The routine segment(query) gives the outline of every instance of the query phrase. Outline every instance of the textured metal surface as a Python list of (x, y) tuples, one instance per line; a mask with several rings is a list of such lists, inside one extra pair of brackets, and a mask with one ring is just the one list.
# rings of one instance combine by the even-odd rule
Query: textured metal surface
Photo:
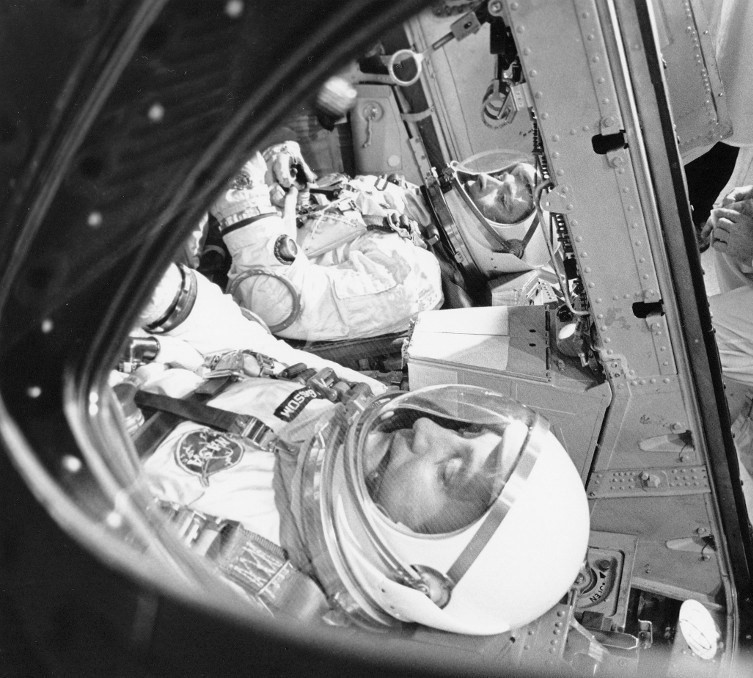
[(697, 467), (671, 468), (667, 469), (653, 468), (649, 470), (629, 469), (592, 473), (587, 489), (590, 498), (613, 497), (638, 497), (650, 495), (672, 495), (693, 494), (710, 491), (706, 467)]
[(716, 63), (713, 41), (706, 18), (703, 0), (685, 0), (677, 1), (653, 0), (652, 4), (655, 13), (659, 45), (664, 64), (679, 147), (683, 154), (698, 146), (712, 144), (729, 136), (732, 132), (732, 125), (727, 110), (726, 99)]

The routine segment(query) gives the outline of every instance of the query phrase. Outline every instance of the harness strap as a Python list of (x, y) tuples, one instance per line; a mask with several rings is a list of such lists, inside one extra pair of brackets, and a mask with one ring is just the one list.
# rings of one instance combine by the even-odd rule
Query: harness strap
[(246, 529), (237, 521), (225, 520), (169, 502), (160, 502), (160, 507), (177, 530), (182, 541), (193, 550), (213, 563), (224, 577), (239, 586), (250, 596), (273, 614), (283, 614), (299, 620), (320, 622), (330, 607), (323, 592), (313, 580), (294, 567), (281, 547)]
[(145, 407), (173, 414), (181, 418), (244, 437), (261, 449), (271, 451), (281, 442), (271, 428), (255, 417), (231, 412), (205, 404), (196, 400), (176, 398), (167, 395), (151, 393), (146, 391), (138, 391), (135, 397), (136, 404), (140, 407)]

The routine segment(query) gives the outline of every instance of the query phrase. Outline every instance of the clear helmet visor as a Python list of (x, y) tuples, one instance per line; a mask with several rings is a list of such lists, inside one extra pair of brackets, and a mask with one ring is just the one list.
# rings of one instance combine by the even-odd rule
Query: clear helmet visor
[(516, 152), (500, 151), (491, 151), (474, 156), (461, 162), (455, 162), (451, 164), (456, 173), (461, 188), (468, 199), (472, 201), (478, 211), (491, 225), (508, 226), (519, 224), (530, 219), (535, 212), (534, 193), (536, 182), (536, 174), (533, 158)]
[[(319, 579), (326, 591), (358, 622), (388, 626), (398, 621), (416, 622), (452, 632), (487, 635), (525, 624), (551, 607), (567, 591), (582, 563), (588, 536), (588, 508), (582, 483), (569, 457), (538, 414), (508, 397), (476, 386), (439, 385), (399, 394), (384, 394), (354, 408), (340, 408), (340, 416), (329, 418), (308, 450), (301, 480), (302, 528)], [(553, 556), (562, 566), (553, 573), (548, 566)]]
[(375, 505), (381, 514), (401, 528), (420, 534), (446, 534), (461, 530), (482, 518), (498, 497), (519, 459), (535, 416), (533, 412), (508, 397), (476, 387), (445, 385), (403, 394), (384, 401), (377, 401), (365, 412), (357, 431), (348, 437), (345, 454), (355, 478), (352, 486), (366, 503)]

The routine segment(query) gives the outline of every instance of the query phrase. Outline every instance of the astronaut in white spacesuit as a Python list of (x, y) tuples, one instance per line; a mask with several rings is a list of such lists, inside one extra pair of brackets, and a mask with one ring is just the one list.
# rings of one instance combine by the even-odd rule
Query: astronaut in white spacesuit
[[(582, 563), (588, 540), (589, 520), (584, 488), (574, 465), (543, 419), (508, 397), (476, 387), (451, 385), (388, 393), (381, 384), (274, 340), (214, 285), (192, 270), (172, 265), (140, 318), (161, 344), (153, 362), (136, 369), (142, 388), (140, 406), (148, 411), (165, 411), (193, 397), (199, 387), (231, 373), (233, 378), (211, 399), (192, 403), (191, 414), (142, 453), (144, 478), (155, 497), (169, 505), (240, 523), (250, 536), (245, 546), (257, 555), (267, 541), (282, 551), (292, 569), (324, 591), (321, 600), (358, 626), (387, 627), (411, 621), (447, 631), (480, 635), (500, 633), (528, 623), (550, 609), (570, 587)], [(302, 362), (316, 369), (331, 367), (330, 379), (302, 378), (288, 368)], [(201, 412), (229, 414), (238, 428), (208, 424)], [(264, 601), (271, 610), (295, 606), (286, 593)], [(259, 558), (240, 557), (233, 570), (268, 559), (264, 550)], [(285, 589), (276, 578), (272, 592)]]
[(321, 198), (326, 189), (317, 194), (322, 202), (308, 201), (311, 175), (295, 142), (284, 142), (253, 156), (210, 208), (210, 214), (217, 220), (225, 243), (232, 257), (228, 290), (241, 305), (259, 315), (277, 336), (312, 341), (362, 338), (405, 330), (418, 312), (439, 307), (443, 302), (439, 264), (433, 254), (423, 247), (413, 216), (421, 216), (420, 200), (413, 189), (403, 189), (388, 181), (365, 177), (340, 183), (333, 189), (337, 197)]

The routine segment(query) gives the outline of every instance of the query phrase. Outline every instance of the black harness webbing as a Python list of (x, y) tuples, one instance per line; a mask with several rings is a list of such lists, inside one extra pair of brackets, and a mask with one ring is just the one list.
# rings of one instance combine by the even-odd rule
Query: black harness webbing
[(250, 415), (244, 415), (231, 412), (205, 404), (196, 399), (176, 398), (170, 396), (142, 391), (137, 391), (135, 398), (136, 404), (140, 407), (149, 408), (163, 412), (167, 412), (180, 418), (244, 437), (262, 449), (270, 450), (277, 441), (277, 437), (270, 427), (257, 418)]
[[(227, 579), (239, 586), (258, 603), (271, 612), (310, 622), (320, 622), (330, 609), (325, 595), (314, 581), (294, 567), (281, 547), (248, 530), (237, 521), (221, 519), (184, 506), (162, 502), (161, 506), (177, 529), (180, 537), (192, 550), (209, 559)], [(238, 414), (207, 405), (201, 400), (207, 396), (197, 391), (186, 398), (178, 398), (138, 390), (135, 397), (136, 405), (157, 411), (140, 430), (135, 440), (136, 447), (142, 457), (154, 450), (178, 423), (187, 420), (244, 437), (262, 449), (270, 450), (281, 443), (271, 429), (255, 417)]]

